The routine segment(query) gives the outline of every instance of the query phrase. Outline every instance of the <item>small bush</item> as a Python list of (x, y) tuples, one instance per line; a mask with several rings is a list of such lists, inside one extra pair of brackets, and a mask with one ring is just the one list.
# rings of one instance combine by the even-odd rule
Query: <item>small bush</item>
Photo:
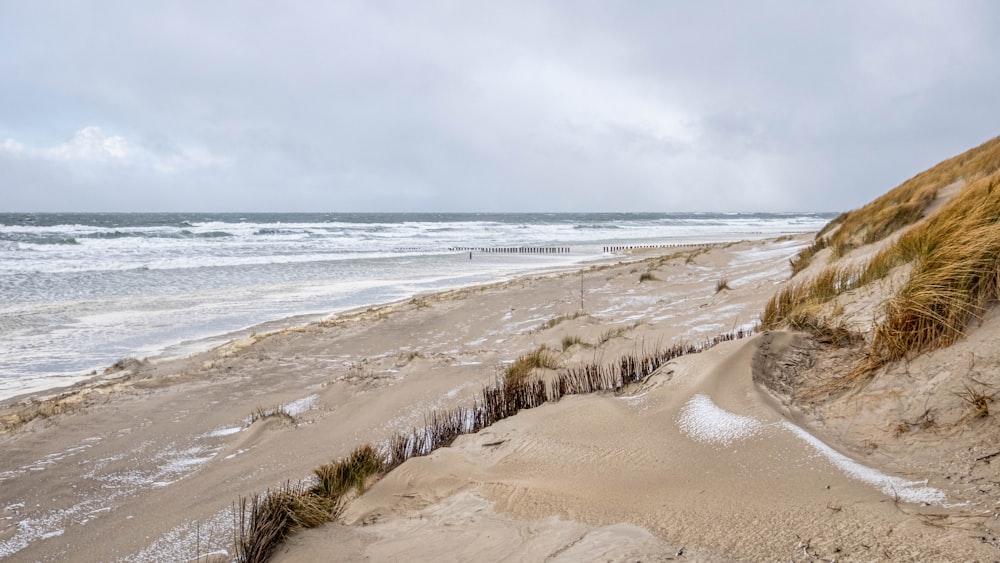
[(647, 281), (660, 281), (652, 272), (645, 272), (640, 275), (639, 279), (639, 283)]
[(724, 278), (716, 282), (716, 288), (715, 292), (718, 293), (724, 290), (730, 290), (731, 288), (728, 283), (727, 279)]

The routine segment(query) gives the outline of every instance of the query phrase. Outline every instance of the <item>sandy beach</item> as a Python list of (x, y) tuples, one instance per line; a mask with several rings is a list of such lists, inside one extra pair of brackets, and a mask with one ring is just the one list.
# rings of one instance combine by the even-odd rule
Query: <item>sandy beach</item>
[[(187, 357), (129, 363), (77, 387), (0, 404), (0, 557), (16, 561), (176, 561), (232, 558), (233, 504), (238, 498), (309, 477), (313, 468), (424, 422), (431, 411), (469, 403), (517, 357), (545, 344), (563, 367), (614, 360), (621, 355), (679, 342), (697, 342), (736, 329), (753, 327), (765, 303), (789, 277), (788, 260), (811, 242), (809, 235), (701, 248), (651, 250), (577, 272), (542, 276), (424, 296), (299, 327), (241, 335), (221, 347)], [(956, 489), (947, 472), (932, 474), (875, 448), (854, 447), (863, 439), (837, 440), (837, 428), (794, 412), (760, 383), (761, 354), (777, 357), (797, 344), (790, 333), (763, 333), (674, 360), (625, 392), (572, 396), (524, 412), (395, 469), (347, 505), (338, 522), (293, 534), (273, 560), (614, 561), (996, 560), (1000, 552), (983, 537), (983, 521), (972, 526), (950, 525), (966, 516), (983, 514), (983, 503)], [(280, 407), (287, 415), (252, 421), (255, 410)]]

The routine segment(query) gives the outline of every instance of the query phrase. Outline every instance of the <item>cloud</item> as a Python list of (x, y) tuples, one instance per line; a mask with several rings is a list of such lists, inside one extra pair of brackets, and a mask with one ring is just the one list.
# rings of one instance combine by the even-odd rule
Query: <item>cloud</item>
[(18, 201), (29, 209), (42, 209), (60, 192), (63, 206), (92, 207), (98, 200), (119, 206), (219, 210), (617, 211), (640, 210), (838, 210), (857, 207), (930, 165), (1000, 133), (992, 94), (1000, 87), (1000, 7), (979, 1), (794, 4), (779, 1), (686, 3), (581, 1), (571, 3), (337, 2), (291, 1), (277, 11), (268, 2), (223, 0), (206, 4), (160, 0), (105, 7), (56, 0), (56, 7), (25, 2), (0, 4), (0, 140), (0, 174), (32, 181)]
[(154, 172), (158, 174), (175, 174), (207, 167), (221, 167), (229, 164), (229, 160), (215, 156), (202, 149), (187, 149), (171, 151), (156, 150), (130, 141), (119, 135), (108, 135), (99, 126), (86, 126), (75, 132), (69, 141), (47, 147), (28, 147), (24, 143), (8, 138), (0, 146), (0, 150), (15, 158), (48, 161), (55, 164), (62, 163), (71, 166), (75, 164), (94, 164), (126, 167)]
[(88, 126), (76, 132), (71, 140), (66, 143), (38, 151), (32, 151), (41, 156), (57, 160), (76, 161), (133, 163), (142, 156), (136, 148), (131, 146), (123, 137), (115, 135), (111, 136), (105, 135), (98, 126)]

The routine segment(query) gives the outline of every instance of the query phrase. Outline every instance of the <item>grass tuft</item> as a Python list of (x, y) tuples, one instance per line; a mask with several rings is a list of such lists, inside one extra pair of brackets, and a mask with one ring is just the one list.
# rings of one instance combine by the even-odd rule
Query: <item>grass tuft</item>
[(989, 407), (989, 403), (994, 401), (995, 395), (984, 390), (975, 388), (965, 383), (963, 391), (958, 393), (959, 398), (972, 409), (974, 417), (979, 418), (986, 418), (990, 416)]
[(556, 316), (542, 323), (535, 331), (538, 332), (550, 329), (566, 321), (577, 319), (584, 314), (582, 311), (577, 311), (576, 313)]
[(234, 527), (236, 560), (242, 563), (257, 563), (267, 561), (276, 549), (293, 530), (300, 528), (314, 528), (330, 521), (338, 514), (341, 506), (338, 500), (316, 494), (311, 490), (299, 484), (287, 483), (277, 489), (241, 498), (234, 506)]
[[(821, 232), (810, 246), (805, 248), (790, 260), (790, 264), (793, 276), (807, 268), (816, 254), (827, 247), (829, 243), (828, 239), (823, 237)], [(826, 226), (834, 224), (832, 222)]]
[(597, 340), (597, 345), (602, 346), (615, 339), (626, 335), (631, 330), (635, 328), (639, 324), (633, 324), (626, 326), (617, 326), (604, 331)]
[(353, 488), (359, 494), (363, 491), (370, 478), (374, 477), (382, 471), (384, 464), (383, 458), (371, 444), (366, 444), (354, 450), (348, 458), (320, 466), (314, 470), (318, 483), (313, 490), (316, 494), (338, 499)]
[(294, 419), (285, 409), (284, 405), (276, 405), (278, 406), (268, 407), (258, 406), (251, 414), (248, 421), (248, 425), (251, 425), (257, 421), (272, 418), (278, 418), (289, 421), (293, 421)]
[(715, 293), (719, 293), (724, 290), (729, 290), (731, 289), (726, 278), (724, 278), (716, 282), (716, 288)]
[(655, 276), (652, 272), (645, 272), (639, 275), (639, 283), (647, 281), (659, 281), (659, 278)]
[(563, 352), (567, 351), (574, 346), (579, 345), (585, 345), (584, 341), (579, 337), (574, 335), (567, 335), (562, 338), (561, 343)]
[(514, 383), (525, 380), (537, 369), (558, 369), (560, 364), (556, 354), (543, 345), (525, 355), (520, 357), (508, 366), (504, 372), (504, 380), (509, 383)]

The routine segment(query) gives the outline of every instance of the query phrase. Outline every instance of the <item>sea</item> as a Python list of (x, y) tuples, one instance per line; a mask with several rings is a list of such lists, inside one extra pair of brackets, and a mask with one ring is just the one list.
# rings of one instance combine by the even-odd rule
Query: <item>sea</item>
[(835, 213), (595, 213), (579, 214), (179, 213), (0, 213), (0, 400), (78, 382), (120, 359), (180, 355), (221, 343), (227, 334), (289, 319), (299, 323), (326, 318), (348, 310), (406, 299), (417, 294), (505, 280), (523, 275), (571, 269), (614, 256), (612, 247), (676, 245), (760, 239), (819, 230)]

